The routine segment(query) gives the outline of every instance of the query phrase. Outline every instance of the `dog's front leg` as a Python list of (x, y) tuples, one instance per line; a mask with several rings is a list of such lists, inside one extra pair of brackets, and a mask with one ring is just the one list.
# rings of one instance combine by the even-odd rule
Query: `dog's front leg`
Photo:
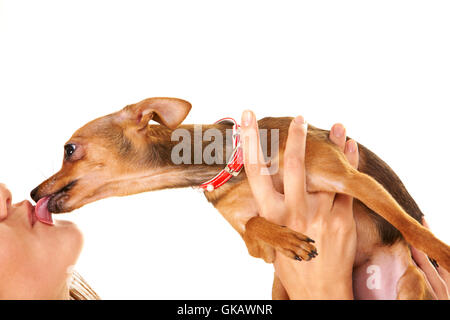
[(309, 260), (317, 254), (316, 248), (311, 244), (315, 241), (300, 233), (283, 226), (278, 225), (258, 216), (258, 210), (249, 186), (246, 182), (226, 191), (229, 191), (214, 202), (214, 206), (242, 237), (246, 244), (250, 255), (254, 257), (261, 258), (269, 263), (273, 263), (276, 250), (290, 258), (298, 260)]
[(300, 261), (304, 260), (309, 262), (317, 253), (316, 248), (312, 244), (314, 241), (308, 237), (298, 232), (292, 230), (284, 226), (281, 226), (271, 222), (259, 216), (257, 216), (252, 218), (246, 223), (245, 232), (243, 236), (251, 255), (261, 257), (267, 262), (271, 263), (274, 261), (275, 255), (274, 249), (288, 257)]

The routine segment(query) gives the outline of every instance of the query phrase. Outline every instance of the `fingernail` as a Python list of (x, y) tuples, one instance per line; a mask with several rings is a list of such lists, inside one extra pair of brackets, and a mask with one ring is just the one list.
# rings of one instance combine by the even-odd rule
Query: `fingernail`
[(344, 134), (345, 129), (344, 128), (341, 124), (335, 124), (337, 125), (333, 126), (333, 135), (337, 137), (338, 138), (342, 137)]
[(355, 141), (351, 140), (350, 140), (347, 145), (348, 145), (348, 151), (351, 153), (355, 153), (357, 149), (357, 145)]
[(294, 118), (294, 122), (300, 125), (305, 123), (305, 121), (303, 117), (304, 116), (298, 116)]
[(246, 110), (243, 112), (242, 119), (242, 124), (244, 127), (248, 127), (250, 124), (252, 120), (253, 116), (251, 111), (250, 110)]
[(303, 117), (304, 116), (299, 116), (295, 117), (293, 121), (298, 125), (301, 125), (303, 127), (306, 132), (307, 130), (308, 124), (306, 122)]

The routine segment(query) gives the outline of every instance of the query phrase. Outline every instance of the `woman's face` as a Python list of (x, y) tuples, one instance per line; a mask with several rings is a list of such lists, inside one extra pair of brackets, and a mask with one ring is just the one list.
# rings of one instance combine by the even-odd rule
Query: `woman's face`
[(73, 223), (65, 221), (55, 221), (53, 226), (45, 224), (37, 220), (34, 215), (34, 208), (28, 200), (12, 205), (12, 197), (10, 192), (4, 185), (0, 183), (0, 299), (53, 299), (68, 298), (68, 290), (72, 267), (75, 263), (80, 253), (83, 241), (81, 233)]

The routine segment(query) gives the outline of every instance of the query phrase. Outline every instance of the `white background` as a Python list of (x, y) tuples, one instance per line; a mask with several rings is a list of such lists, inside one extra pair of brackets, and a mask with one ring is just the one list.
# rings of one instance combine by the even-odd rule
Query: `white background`
[[(335, 122), (344, 122), (350, 135), (370, 148), (390, 164), (402, 179), (424, 212), (435, 234), (449, 244), (449, 225), (448, 190), (450, 153), (448, 132), (450, 97), (450, 6), (448, 1), (81, 1), (14, 1), (0, 1), (0, 180), (11, 188), (16, 201), (29, 197), (29, 191), (60, 168), (64, 143), (76, 129), (88, 121), (148, 97), (157, 96), (173, 96), (189, 100), (194, 106), (185, 123), (209, 123), (227, 115), (239, 118), (243, 109), (252, 108), (259, 117), (304, 115), (307, 121), (322, 128), (328, 128)], [(85, 234), (85, 247), (76, 268), (104, 298), (270, 298), (273, 267), (249, 256), (240, 237), (201, 195), (188, 188), (104, 200), (87, 206), (63, 217), (75, 221)]]

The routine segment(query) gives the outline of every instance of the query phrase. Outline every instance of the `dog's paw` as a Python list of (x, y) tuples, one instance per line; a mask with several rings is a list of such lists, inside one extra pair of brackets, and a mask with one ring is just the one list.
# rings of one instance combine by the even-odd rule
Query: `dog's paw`
[(318, 254), (316, 247), (312, 244), (315, 241), (300, 233), (285, 227), (281, 227), (283, 228), (277, 236), (275, 241), (276, 243), (275, 249), (283, 254), (288, 257), (294, 259), (298, 261), (308, 261), (317, 256)]
[(251, 255), (259, 257), (265, 256), (262, 250), (268, 246), (278, 251), (288, 257), (300, 261), (308, 261), (317, 256), (318, 254), (314, 244), (313, 246), (314, 241), (307, 236), (283, 226), (272, 223), (261, 217), (252, 217), (246, 224), (246, 229), (244, 239)]

